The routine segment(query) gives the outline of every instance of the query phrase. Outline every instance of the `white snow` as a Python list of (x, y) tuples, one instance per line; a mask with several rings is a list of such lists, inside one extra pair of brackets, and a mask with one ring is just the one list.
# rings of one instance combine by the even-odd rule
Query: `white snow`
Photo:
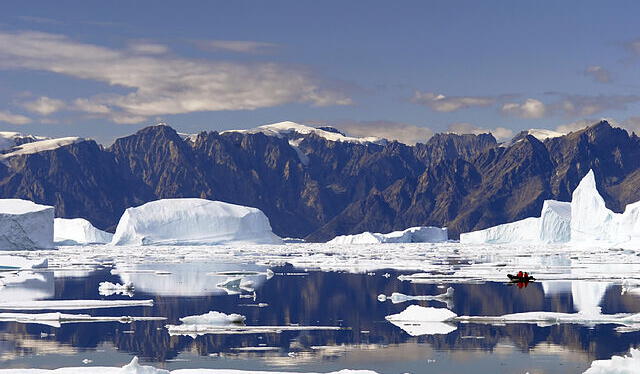
[(631, 348), (629, 356), (614, 356), (608, 360), (597, 360), (593, 361), (589, 369), (588, 369), (582, 374), (636, 374), (639, 372), (640, 364), (640, 349), (635, 349)]
[(527, 134), (533, 136), (538, 139), (538, 140), (543, 141), (549, 138), (553, 138), (558, 137), (565, 135), (565, 133), (560, 132), (547, 129), (529, 129), (528, 131), (527, 129)]
[(4, 300), (0, 302), (0, 310), (74, 310), (123, 307), (144, 306), (153, 306), (153, 300), (46, 300), (24, 301), (8, 301)]
[(20, 133), (16, 132), (0, 132), (0, 152), (10, 149), (17, 146), (19, 142), (33, 142), (48, 139), (45, 137), (29, 135), (24, 135)]
[[(0, 369), (0, 373), (5, 374), (107, 374), (273, 374), (282, 373), (282, 371), (266, 371), (244, 370), (216, 369), (181, 369), (170, 371), (162, 369), (157, 369), (151, 366), (146, 366), (140, 365), (137, 357), (134, 357), (130, 363), (122, 367), (107, 367), (95, 366), (69, 367), (52, 370), (42, 369)], [(353, 370), (346, 369), (323, 374), (377, 374), (373, 371), (365, 370)], [(289, 374), (320, 374), (318, 373), (310, 373), (286, 372)]]
[(116, 245), (157, 245), (161, 244), (180, 245), (205, 245), (229, 243), (279, 244), (283, 241), (272, 232), (268, 219), (259, 209), (221, 202), (195, 198), (179, 198), (175, 199), (163, 199), (147, 203), (141, 206), (127, 209), (120, 220), (111, 244)]
[(81, 218), (68, 219), (62, 218), (55, 218), (54, 223), (54, 242), (59, 245), (71, 245), (108, 243), (112, 241), (113, 234), (95, 228), (88, 220)]
[(422, 227), (412, 227), (402, 231), (396, 231), (386, 234), (365, 232), (359, 234), (338, 236), (327, 242), (330, 244), (369, 244), (392, 243), (429, 243), (444, 242), (448, 240), (448, 235), (447, 228), (441, 228), (424, 226)]
[(53, 222), (54, 208), (50, 206), (36, 204), (28, 200), (14, 199), (0, 199), (0, 250), (24, 250), (53, 248)]
[(41, 140), (34, 142), (22, 144), (11, 149), (11, 152), (0, 155), (0, 160), (4, 160), (16, 156), (32, 154), (45, 151), (54, 150), (58, 148), (81, 142), (86, 141), (86, 139), (78, 137), (65, 137), (61, 138), (57, 138), (53, 139)]
[(234, 132), (251, 134), (260, 133), (270, 136), (283, 137), (286, 135), (290, 136), (294, 134), (304, 135), (313, 134), (328, 140), (338, 142), (342, 142), (357, 143), (361, 144), (368, 143), (385, 144), (387, 140), (376, 137), (366, 137), (360, 138), (345, 136), (341, 134), (323, 130), (313, 127), (300, 124), (290, 121), (286, 121), (282, 122), (276, 123), (261, 126), (247, 130), (231, 130), (223, 131), (222, 134)]

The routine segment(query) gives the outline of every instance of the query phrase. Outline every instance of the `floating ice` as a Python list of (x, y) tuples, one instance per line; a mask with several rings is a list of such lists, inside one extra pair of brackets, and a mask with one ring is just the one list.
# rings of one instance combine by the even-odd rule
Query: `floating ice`
[(95, 228), (88, 220), (81, 218), (68, 219), (60, 218), (55, 218), (54, 223), (54, 242), (58, 245), (80, 245), (97, 243), (99, 244), (103, 244), (111, 242), (113, 234)]
[(242, 323), (246, 320), (245, 316), (233, 313), (234, 314), (227, 314), (220, 312), (215, 311), (211, 311), (205, 314), (183, 317), (179, 319), (183, 324), (187, 325), (192, 325), (196, 324), (203, 325), (225, 325), (238, 323)]
[(41, 258), (34, 260), (29, 259), (25, 257), (20, 256), (6, 255), (0, 255), (0, 270), (10, 270), (33, 269), (40, 269), (48, 267), (48, 258)]
[(454, 290), (452, 287), (448, 287), (445, 293), (437, 295), (423, 295), (415, 296), (407, 295), (400, 293), (396, 292), (392, 293), (392, 295), (388, 297), (384, 294), (380, 294), (377, 299), (381, 302), (388, 300), (395, 304), (404, 302), (409, 301), (437, 301), (445, 303), (449, 303), (454, 294)]
[(216, 201), (193, 198), (179, 198), (177, 199), (164, 199), (150, 202), (138, 207), (127, 209), (120, 220), (111, 244), (118, 245), (203, 245), (220, 244), (233, 242), (263, 244), (281, 244), (282, 240), (273, 233), (267, 217), (258, 209)]
[(30, 323), (47, 325), (55, 327), (59, 327), (65, 323), (101, 322), (113, 322), (130, 323), (134, 321), (155, 321), (164, 320), (167, 318), (161, 317), (140, 317), (122, 316), (118, 317), (104, 316), (96, 317), (85, 314), (67, 314), (57, 312), (53, 313), (37, 313), (33, 314), (29, 313), (0, 313), (0, 321), (11, 321), (21, 323)]
[(303, 326), (295, 325), (273, 326), (257, 326), (235, 325), (218, 326), (214, 325), (184, 324), (182, 325), (167, 325), (165, 326), (171, 336), (180, 335), (195, 337), (200, 335), (213, 334), (224, 335), (249, 334), (281, 333), (284, 331), (296, 331), (343, 330), (344, 328), (336, 326)]
[(36, 300), (34, 301), (4, 301), (0, 302), (0, 310), (78, 310), (87, 309), (110, 308), (122, 307), (145, 306), (153, 306), (153, 300)]
[(3, 278), (0, 278), (0, 303), (6, 302), (29, 301), (49, 298), (53, 297), (55, 293), (54, 282), (54, 278), (53, 274), (49, 272), (35, 273), (27, 271), (22, 271), (15, 273), (1, 273)]
[(329, 241), (330, 244), (369, 244), (392, 243), (427, 243), (444, 242), (448, 240), (447, 228), (429, 227), (426, 226), (422, 227), (412, 227), (402, 231), (397, 231), (385, 234), (365, 232), (354, 235), (346, 235), (338, 236)]
[(99, 294), (103, 296), (120, 295), (126, 295), (132, 298), (134, 289), (133, 283), (130, 282), (125, 284), (113, 283), (105, 281), (100, 283), (98, 288)]
[[(181, 369), (170, 371), (162, 369), (157, 369), (151, 366), (146, 366), (140, 365), (137, 357), (134, 357), (130, 363), (122, 367), (101, 367), (97, 366), (69, 367), (52, 370), (42, 369), (0, 369), (0, 373), (5, 374), (45, 374), (49, 373), (54, 374), (275, 374), (283, 372), (245, 370), (213, 369)], [(376, 372), (367, 370), (352, 370), (346, 369), (323, 374), (376, 374)], [(289, 374), (320, 374), (318, 373), (309, 373), (287, 372)]]
[(631, 348), (629, 356), (614, 356), (608, 360), (597, 360), (593, 361), (589, 369), (588, 369), (582, 374), (637, 374), (640, 367), (640, 349), (635, 349)]
[(53, 247), (53, 221), (54, 209), (52, 206), (40, 205), (27, 200), (15, 199), (0, 199), (0, 250), (20, 250), (45, 249)]

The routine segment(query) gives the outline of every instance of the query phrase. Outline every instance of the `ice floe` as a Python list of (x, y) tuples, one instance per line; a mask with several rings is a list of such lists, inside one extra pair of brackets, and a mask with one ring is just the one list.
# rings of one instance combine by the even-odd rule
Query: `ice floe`
[[(0, 369), (0, 373), (5, 374), (107, 374), (273, 374), (282, 373), (282, 371), (267, 371), (245, 370), (221, 369), (179, 369), (170, 371), (162, 369), (158, 369), (152, 366), (140, 365), (137, 357), (134, 357), (130, 363), (122, 367), (82, 366), (84, 367), (69, 367), (51, 370), (43, 369)], [(328, 372), (323, 374), (376, 374), (376, 372), (367, 370), (353, 370), (345, 369), (338, 371)], [(321, 374), (319, 373), (314, 373), (286, 372), (289, 374)]]
[(593, 361), (589, 369), (588, 369), (582, 374), (637, 374), (640, 369), (640, 349), (634, 349), (632, 348), (628, 356), (614, 356), (610, 359), (606, 360), (597, 360)]
[(79, 310), (88, 309), (111, 308), (123, 307), (146, 306), (153, 306), (153, 300), (45, 300), (23, 301), (8, 301), (4, 300), (0, 302), (0, 310)]
[(42, 205), (26, 200), (16, 199), (0, 199), (0, 250), (21, 250), (44, 249), (53, 247), (53, 221), (54, 209), (52, 206)]
[(233, 313), (234, 314), (227, 314), (220, 312), (215, 311), (211, 311), (205, 314), (183, 317), (179, 319), (183, 324), (188, 325), (198, 324), (203, 325), (225, 325), (237, 323), (242, 323), (246, 320), (245, 316)]
[(66, 219), (64, 218), (55, 218), (54, 223), (54, 242), (58, 245), (81, 245), (97, 243), (99, 244), (103, 244), (111, 242), (113, 234), (95, 228), (88, 220), (81, 218)]
[(42, 269), (48, 267), (48, 258), (44, 258), (30, 259), (22, 256), (8, 255), (0, 255), (0, 271), (9, 270), (37, 269)]
[(120, 219), (111, 244), (118, 245), (209, 245), (230, 243), (281, 244), (282, 240), (273, 233), (268, 219), (259, 209), (216, 201), (193, 198), (177, 198), (175, 199), (163, 199), (147, 203), (138, 207), (128, 208)]
[(129, 282), (124, 284), (117, 283), (113, 283), (105, 281), (100, 283), (98, 288), (99, 294), (103, 296), (120, 295), (124, 295), (132, 297), (134, 293), (134, 288), (133, 283)]
[(392, 243), (429, 243), (444, 242), (448, 240), (448, 235), (447, 228), (430, 227), (425, 226), (423, 227), (412, 227), (405, 230), (392, 232), (387, 234), (364, 232), (359, 234), (338, 236), (329, 241), (330, 244), (369, 244)]
[(159, 321), (167, 319), (163, 317), (143, 317), (121, 316), (117, 317), (107, 316), (93, 316), (85, 314), (67, 314), (56, 312), (53, 313), (0, 313), (0, 321), (11, 321), (21, 323), (41, 324), (55, 327), (59, 327), (65, 323), (107, 322), (111, 322), (130, 323), (136, 321)]
[(401, 303), (409, 301), (438, 301), (444, 303), (448, 305), (453, 297), (454, 291), (453, 287), (448, 287), (445, 293), (437, 295), (420, 295), (416, 296), (408, 295), (396, 292), (392, 293), (390, 297), (383, 294), (377, 296), (378, 301), (383, 302), (389, 300), (394, 304)]

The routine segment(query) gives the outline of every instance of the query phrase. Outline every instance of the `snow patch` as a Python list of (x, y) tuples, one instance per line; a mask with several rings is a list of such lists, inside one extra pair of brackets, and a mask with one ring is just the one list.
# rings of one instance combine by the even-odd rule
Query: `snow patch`
[(59, 138), (35, 141), (35, 142), (26, 143), (12, 148), (10, 152), (0, 155), (0, 160), (5, 160), (12, 157), (37, 153), (40, 152), (54, 150), (58, 148), (81, 142), (86, 141), (87, 139), (76, 137), (62, 137), (64, 138)]
[(213, 245), (234, 242), (261, 244), (281, 244), (282, 240), (272, 233), (270, 224), (267, 217), (259, 209), (221, 202), (195, 198), (177, 198), (175, 199), (163, 199), (147, 203), (141, 206), (127, 209), (120, 220), (111, 243), (113, 245)]

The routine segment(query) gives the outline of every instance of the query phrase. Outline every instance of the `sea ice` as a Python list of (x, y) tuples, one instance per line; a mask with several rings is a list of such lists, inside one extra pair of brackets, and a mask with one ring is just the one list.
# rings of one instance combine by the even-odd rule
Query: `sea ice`
[(88, 220), (81, 218), (68, 219), (62, 218), (55, 218), (54, 223), (54, 242), (58, 245), (74, 245), (97, 244), (105, 244), (111, 242), (113, 234), (95, 228)]
[(65, 323), (103, 322), (113, 322), (130, 323), (134, 321), (155, 321), (164, 320), (167, 318), (161, 317), (140, 317), (122, 316), (118, 317), (106, 316), (102, 316), (96, 317), (85, 314), (67, 314), (56, 312), (52, 313), (0, 313), (0, 321), (12, 321), (20, 323), (26, 323), (41, 324), (55, 327), (59, 327)]
[(631, 348), (629, 356), (614, 356), (608, 360), (597, 360), (593, 361), (589, 369), (588, 369), (582, 374), (636, 374), (639, 372), (640, 364), (640, 349), (635, 349)]
[(400, 293), (396, 292), (392, 293), (392, 295), (388, 297), (384, 294), (380, 294), (377, 299), (381, 302), (388, 300), (395, 304), (404, 302), (409, 301), (439, 301), (448, 304), (451, 300), (455, 291), (452, 287), (448, 287), (445, 293), (437, 295), (423, 295), (415, 296), (407, 295)]
[(211, 311), (205, 314), (183, 317), (179, 319), (183, 324), (188, 325), (196, 325), (194, 324), (203, 325), (225, 325), (238, 323), (242, 323), (246, 320), (245, 316), (233, 313), (234, 314), (227, 314), (220, 312), (215, 311)]
[[(140, 365), (137, 357), (134, 357), (130, 363), (122, 367), (103, 367), (97, 366), (69, 367), (52, 370), (42, 369), (0, 369), (0, 374), (272, 374), (283, 373), (280, 371), (276, 372), (272, 371), (239, 370), (225, 369), (181, 369), (170, 371), (162, 369), (157, 369), (151, 366), (146, 366)], [(346, 369), (323, 374), (376, 374), (376, 372), (367, 370), (352, 370)], [(286, 372), (289, 374), (320, 374), (318, 373), (310, 373)]]
[(0, 270), (13, 270), (36, 269), (48, 268), (48, 258), (39, 258), (35, 260), (31, 260), (27, 258), (22, 256), (6, 255), (0, 255)]
[(163, 199), (147, 203), (141, 206), (127, 209), (120, 220), (111, 244), (118, 245), (206, 245), (229, 243), (282, 244), (282, 240), (272, 233), (268, 219), (259, 209), (221, 202), (194, 198), (178, 198), (176, 199)]
[(113, 283), (105, 281), (100, 283), (98, 288), (99, 294), (103, 296), (120, 295), (126, 295), (132, 298), (134, 289), (133, 283), (129, 282), (124, 284), (117, 283)]
[(50, 206), (36, 204), (28, 200), (14, 199), (0, 199), (0, 250), (20, 250), (45, 249), (53, 247), (53, 224), (54, 208)]
[(110, 308), (122, 307), (145, 306), (153, 306), (153, 300), (35, 300), (33, 301), (4, 301), (0, 302), (0, 310), (78, 310), (87, 309)]
[(423, 227), (412, 227), (402, 231), (397, 231), (385, 234), (365, 232), (359, 234), (338, 236), (329, 241), (330, 244), (369, 244), (392, 243), (427, 243), (444, 242), (448, 240), (447, 228), (429, 227), (425, 226)]

